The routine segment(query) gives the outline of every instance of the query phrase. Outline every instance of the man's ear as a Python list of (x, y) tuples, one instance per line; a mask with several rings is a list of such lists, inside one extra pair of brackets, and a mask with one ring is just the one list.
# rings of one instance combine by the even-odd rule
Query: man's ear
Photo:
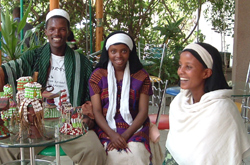
[(209, 78), (212, 74), (212, 69), (206, 68), (204, 71), (204, 77), (203, 78), (205, 79)]

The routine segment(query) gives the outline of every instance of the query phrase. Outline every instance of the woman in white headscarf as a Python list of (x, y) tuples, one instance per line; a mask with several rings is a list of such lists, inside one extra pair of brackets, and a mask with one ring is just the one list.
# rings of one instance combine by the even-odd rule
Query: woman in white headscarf
[(148, 110), (149, 96), (152, 95), (152, 88), (148, 73), (144, 69), (138, 58), (134, 41), (127, 33), (121, 31), (117, 31), (110, 34), (105, 41), (100, 60), (89, 81), (91, 100), (96, 123), (97, 123), (96, 131), (108, 154), (107, 160), (107, 164), (120, 164), (129, 165), (127, 164), (143, 165), (150, 164), (151, 160), (151, 152), (149, 144), (149, 125)]
[(167, 150), (166, 153), (165, 164), (174, 163), (182, 165), (240, 165), (245, 157), (249, 156), (250, 141), (241, 116), (235, 104), (231, 99), (232, 90), (229, 87), (225, 79), (222, 68), (222, 61), (218, 50), (209, 44), (201, 43), (192, 43), (185, 47), (180, 56), (178, 72), (180, 79), (180, 83), (181, 91), (171, 103), (169, 116), (170, 122), (170, 130), (167, 138), (166, 145)]

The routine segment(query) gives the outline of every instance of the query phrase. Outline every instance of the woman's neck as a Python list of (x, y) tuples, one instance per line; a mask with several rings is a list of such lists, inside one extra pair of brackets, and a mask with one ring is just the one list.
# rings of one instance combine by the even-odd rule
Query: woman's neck
[(122, 80), (123, 79), (124, 71), (125, 70), (121, 71), (115, 71), (115, 75), (118, 82)]
[(193, 97), (193, 103), (195, 103), (199, 102), (201, 98), (205, 93), (203, 92), (191, 92)]

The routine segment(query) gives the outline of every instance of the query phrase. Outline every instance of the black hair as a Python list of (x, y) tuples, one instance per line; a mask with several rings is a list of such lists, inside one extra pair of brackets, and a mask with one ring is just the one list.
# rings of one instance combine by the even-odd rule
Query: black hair
[[(231, 89), (228, 85), (225, 78), (222, 67), (222, 60), (219, 52), (216, 48), (209, 44), (205, 43), (195, 43), (201, 46), (211, 55), (213, 62), (212, 71), (212, 75), (208, 78), (205, 80), (204, 91), (205, 93), (216, 90), (221, 89)], [(189, 49), (185, 49), (181, 52), (187, 51), (191, 53), (204, 67), (205, 68), (207, 68), (207, 66), (198, 53), (193, 49), (187, 48)]]
[(71, 41), (75, 39), (74, 36), (73, 32), (70, 30), (69, 33), (69, 35), (67, 39), (69, 41)]
[[(115, 34), (120, 33), (122, 33), (128, 35), (131, 39), (133, 43), (133, 48), (129, 55), (129, 66), (130, 72), (131, 74), (135, 73), (143, 68), (143, 65), (141, 63), (137, 54), (136, 47), (135, 43), (132, 37), (127, 33), (123, 31), (115, 31), (108, 35), (108, 36), (105, 40), (104, 45), (102, 49), (102, 53), (100, 59), (101, 60), (97, 63), (96, 68), (102, 68), (107, 69), (108, 61), (109, 61), (108, 50), (106, 50), (106, 43), (109, 38)], [(117, 43), (115, 44), (119, 44), (121, 43)]]

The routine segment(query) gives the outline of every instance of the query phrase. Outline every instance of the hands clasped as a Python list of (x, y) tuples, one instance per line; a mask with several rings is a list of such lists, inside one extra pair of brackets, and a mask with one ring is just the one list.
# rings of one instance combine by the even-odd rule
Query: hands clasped
[(110, 135), (109, 139), (110, 137), (110, 142), (107, 147), (108, 152), (109, 151), (112, 151), (114, 149), (120, 150), (122, 149), (126, 149), (127, 147), (127, 139), (122, 135), (124, 134), (120, 134), (118, 133), (114, 132)]

